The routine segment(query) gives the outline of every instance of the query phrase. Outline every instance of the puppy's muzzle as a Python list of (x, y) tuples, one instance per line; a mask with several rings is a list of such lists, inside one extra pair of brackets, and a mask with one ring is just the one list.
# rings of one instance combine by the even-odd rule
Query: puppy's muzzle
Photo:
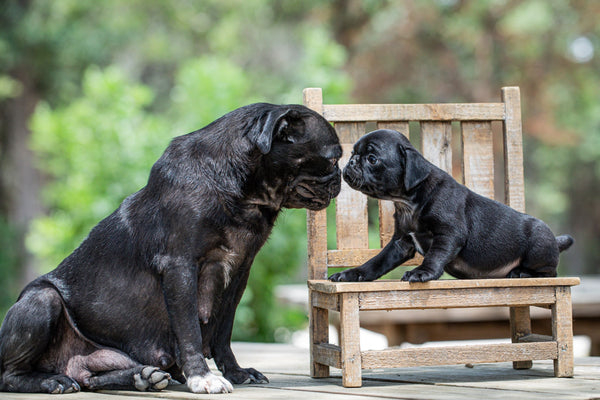
[(351, 188), (358, 190), (364, 185), (364, 180), (361, 172), (357, 165), (356, 161), (353, 156), (349, 161), (344, 169), (343, 174), (344, 181), (345, 180)]

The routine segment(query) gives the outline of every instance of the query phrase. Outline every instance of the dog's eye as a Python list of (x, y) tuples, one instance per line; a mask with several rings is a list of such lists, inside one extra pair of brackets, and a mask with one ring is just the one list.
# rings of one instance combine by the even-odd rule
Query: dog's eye
[(373, 165), (377, 163), (378, 160), (376, 156), (372, 154), (369, 154), (367, 157), (367, 161), (371, 164)]

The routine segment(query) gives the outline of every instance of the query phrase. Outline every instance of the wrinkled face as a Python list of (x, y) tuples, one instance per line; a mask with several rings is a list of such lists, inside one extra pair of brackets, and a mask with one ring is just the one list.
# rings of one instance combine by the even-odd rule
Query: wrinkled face
[(342, 152), (339, 140), (333, 127), (322, 117), (318, 114), (303, 107), (298, 114), (299, 118), (287, 118), (287, 125), (280, 135), (284, 140), (274, 140), (269, 156), (272, 161), (272, 167), (279, 176), (283, 176), (286, 181), (286, 195), (282, 207), (291, 208), (306, 208), (312, 210), (319, 210), (328, 206), (331, 200), (338, 195), (341, 187), (341, 172), (338, 165)]
[(354, 146), (352, 155), (343, 173), (344, 179), (350, 187), (375, 198), (391, 200), (403, 198), (415, 187), (421, 183), (428, 176), (431, 167), (403, 135), (398, 132), (390, 130), (378, 130), (369, 133), (361, 138)]

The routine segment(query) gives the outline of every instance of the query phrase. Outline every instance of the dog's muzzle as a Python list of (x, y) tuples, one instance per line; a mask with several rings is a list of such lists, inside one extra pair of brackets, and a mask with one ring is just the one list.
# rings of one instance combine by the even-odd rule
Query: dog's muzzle
[(327, 207), (332, 199), (336, 197), (339, 193), (341, 188), (341, 172), (337, 166), (331, 174), (323, 176), (298, 176), (291, 184), (291, 194), (285, 206), (289, 208), (306, 208), (312, 210), (320, 210)]

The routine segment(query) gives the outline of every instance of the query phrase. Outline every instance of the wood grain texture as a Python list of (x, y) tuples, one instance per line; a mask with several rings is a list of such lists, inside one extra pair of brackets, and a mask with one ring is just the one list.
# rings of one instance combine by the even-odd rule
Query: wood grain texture
[(322, 343), (329, 343), (329, 314), (327, 309), (311, 307), (311, 310), (309, 319), (310, 341), (309, 345), (311, 357), (311, 366), (310, 375), (314, 378), (319, 378), (328, 377), (330, 372), (329, 367), (329, 363), (320, 361), (317, 352), (318, 345)]
[(342, 383), (344, 387), (359, 387), (362, 385), (361, 372), (361, 362), (359, 322), (359, 297), (357, 293), (346, 293), (341, 295), (340, 308), (340, 335), (341, 351)]
[[(523, 338), (531, 338), (532, 333), (531, 328), (530, 306), (524, 306), (522, 307), (510, 307), (510, 318), (509, 316), (511, 331), (511, 339), (513, 343), (524, 342)], [(513, 361), (513, 369), (528, 369), (532, 367), (532, 360), (527, 360), (525, 361)]]
[[(308, 279), (327, 279), (327, 267), (326, 263), (327, 257), (327, 225), (326, 210), (316, 211), (307, 210), (307, 240), (308, 246), (307, 250), (308, 260)], [(322, 90), (319, 88), (307, 88), (303, 90), (303, 104), (307, 107), (321, 114), (323, 105)]]
[(480, 288), (425, 290), (402, 291), (360, 292), (360, 306), (362, 310), (408, 309), (443, 308), (482, 307), (503, 306), (522, 306), (536, 304), (552, 304), (555, 300), (554, 287), (498, 287), (496, 288)]
[(552, 307), (552, 334), (557, 343), (557, 349), (558, 355), (554, 363), (554, 368), (555, 376), (560, 377), (573, 377), (573, 342), (572, 313), (571, 294), (570, 287), (556, 287), (556, 302)]
[(390, 349), (375, 351), (367, 351), (362, 353), (362, 362), (363, 368), (392, 368), (475, 363), (503, 362), (510, 361), (553, 359), (557, 358), (556, 342), (546, 342), (542, 343), (492, 344), (424, 348)]
[[(327, 263), (329, 267), (353, 267), (361, 265), (379, 253), (382, 249), (344, 249), (342, 250), (328, 250), (327, 255)], [(414, 257), (401, 265), (408, 266), (420, 265), (423, 259), (422, 255), (418, 254)]]
[(505, 115), (504, 103), (483, 103), (453, 104), (445, 103), (443, 104), (356, 104), (338, 105), (324, 104), (323, 109), (323, 116), (329, 121), (333, 122), (344, 121), (415, 121), (457, 121), (468, 120), (472, 121), (481, 120), (503, 120)]
[(439, 168), (443, 170), (452, 176), (452, 148), (451, 144), (452, 138), (452, 127), (450, 122), (439, 122), (421, 122), (422, 153), (425, 158)]
[[(380, 244), (381, 248), (385, 247), (389, 242), (393, 236), (394, 232), (395, 224), (394, 216), (395, 210), (395, 206), (393, 201), (383, 200), (378, 200), (379, 220), (379, 228)], [(410, 264), (413, 265), (419, 265), (417, 264)]]
[[(368, 248), (368, 225), (367, 202), (367, 196), (349, 187), (347, 183), (343, 180), (340, 194), (336, 199), (336, 239), (338, 249), (345, 249)], [(348, 161), (351, 151), (351, 145), (347, 144), (342, 145), (344, 154), (340, 162), (340, 168), (344, 167)]]
[(406, 121), (399, 121), (391, 122), (387, 121), (389, 122), (377, 122), (377, 129), (389, 129), (397, 131), (401, 133), (406, 137), (409, 138), (409, 123)]
[(502, 100), (505, 104), (505, 108), (506, 116), (503, 125), (504, 164), (505, 172), (505, 203), (520, 212), (525, 212), (524, 180), (523, 163), (523, 155), (521, 114), (520, 91), (518, 87), (506, 87), (502, 89)]
[(331, 366), (337, 368), (342, 368), (341, 355), (341, 349), (339, 346), (327, 343), (321, 343), (316, 345), (313, 351), (314, 355), (314, 359), (321, 364)]
[(461, 123), (463, 150), (463, 160), (462, 164), (463, 168), (464, 184), (472, 190), (481, 195), (491, 199), (495, 199), (494, 190), (494, 155), (492, 129), (491, 122), (478, 122), (466, 121)]
[(559, 277), (557, 278), (550, 278), (478, 279), (468, 280), (450, 279), (438, 280), (421, 283), (411, 283), (398, 280), (380, 280), (372, 282), (332, 282), (325, 280), (313, 280), (309, 281), (309, 286), (315, 290), (331, 293), (356, 292), (385, 291), (410, 291), (479, 288), (536, 287), (573, 286), (580, 284), (580, 278), (576, 277)]

